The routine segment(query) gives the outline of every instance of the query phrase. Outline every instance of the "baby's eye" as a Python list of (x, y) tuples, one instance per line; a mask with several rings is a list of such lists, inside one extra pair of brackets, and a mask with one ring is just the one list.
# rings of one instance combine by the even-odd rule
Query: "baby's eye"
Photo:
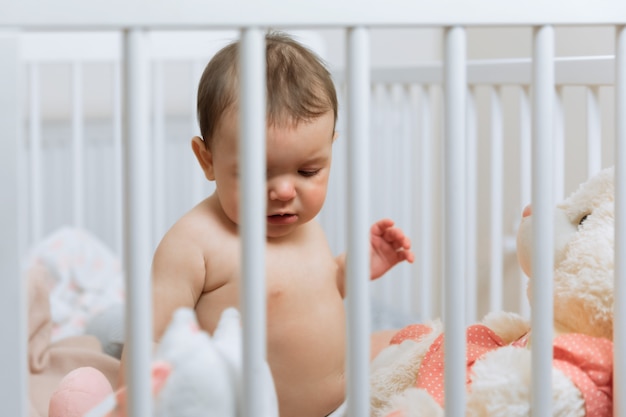
[(579, 221), (578, 225), (581, 226), (587, 218), (588, 218), (589, 214), (584, 214), (586, 215), (583, 215)]
[(299, 169), (298, 174), (304, 177), (311, 177), (317, 175), (320, 171), (320, 169), (314, 169), (312, 170), (300, 170)]

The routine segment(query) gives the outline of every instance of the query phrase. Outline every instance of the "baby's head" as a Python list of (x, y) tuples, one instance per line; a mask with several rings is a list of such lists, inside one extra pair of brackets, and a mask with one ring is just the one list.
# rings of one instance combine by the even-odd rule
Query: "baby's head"
[[(335, 124), (337, 119), (338, 103), (335, 88), (329, 71), (317, 55), (284, 33), (272, 32), (265, 36), (266, 47), (267, 117), (268, 126), (282, 126), (295, 125), (318, 118), (328, 112), (332, 112)], [(205, 68), (198, 87), (197, 112), (201, 134), (206, 146), (211, 147), (217, 127), (229, 111), (237, 111), (239, 94), (239, 70), (238, 65), (239, 41), (225, 47), (216, 54)]]
[[(266, 35), (267, 119), (266, 171), (267, 175), (267, 237), (282, 237), (314, 218), (322, 208), (327, 190), (337, 115), (337, 100), (335, 88), (329, 71), (315, 54), (284, 34), (271, 33)], [(239, 174), (238, 145), (239, 126), (238, 101), (239, 94), (238, 57), (238, 43), (234, 43), (219, 51), (208, 65), (201, 78), (198, 95), (198, 116), (202, 138), (196, 137), (192, 140), (192, 147), (207, 179), (216, 183), (215, 197), (226, 217), (235, 224), (239, 224)]]

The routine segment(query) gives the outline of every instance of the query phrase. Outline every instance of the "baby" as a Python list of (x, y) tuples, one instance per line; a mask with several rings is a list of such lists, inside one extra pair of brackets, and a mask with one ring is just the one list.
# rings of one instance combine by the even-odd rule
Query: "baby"
[[(267, 354), (277, 391), (281, 417), (325, 417), (344, 402), (346, 334), (344, 305), (345, 275), (345, 256), (332, 254), (322, 229), (315, 218), (324, 204), (330, 171), (338, 105), (334, 85), (328, 70), (313, 53), (286, 35), (279, 33), (266, 34), (267, 73), (267, 213), (266, 222)], [(201, 327), (212, 333), (223, 310), (231, 306), (239, 307), (239, 294), (242, 284), (240, 269), (238, 147), (238, 43), (233, 43), (218, 52), (206, 67), (199, 84), (197, 111), (202, 137), (193, 137), (191, 146), (207, 180), (215, 181), (216, 191), (180, 218), (164, 236), (155, 253), (153, 263), (154, 337), (159, 340), (171, 318), (173, 311), (182, 306), (194, 308)], [(410, 241), (390, 219), (377, 221), (371, 228), (371, 279), (376, 279), (400, 261), (414, 262)], [(382, 332), (372, 336), (372, 357), (389, 342), (391, 332)]]

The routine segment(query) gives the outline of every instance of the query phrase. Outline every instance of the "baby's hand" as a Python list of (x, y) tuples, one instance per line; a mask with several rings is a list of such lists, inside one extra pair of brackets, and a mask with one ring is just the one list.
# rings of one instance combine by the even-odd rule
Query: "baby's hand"
[(414, 255), (411, 249), (411, 244), (410, 240), (399, 227), (393, 227), (394, 223), (391, 219), (384, 219), (377, 222), (372, 226), (370, 231), (371, 247), (371, 279), (377, 279), (385, 273), (396, 264), (405, 260), (411, 263), (414, 261)]

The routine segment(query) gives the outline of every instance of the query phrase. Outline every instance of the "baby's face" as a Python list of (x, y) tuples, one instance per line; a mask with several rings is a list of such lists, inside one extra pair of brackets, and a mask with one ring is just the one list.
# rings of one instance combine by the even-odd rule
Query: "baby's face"
[[(332, 156), (332, 146), (334, 138), (334, 118), (332, 112), (328, 112), (322, 116), (307, 123), (302, 122), (296, 126), (270, 126), (267, 130), (267, 179), (267, 236), (271, 238), (286, 236), (299, 226), (313, 219), (322, 208), (326, 195)], [(232, 222), (239, 223), (239, 191), (237, 141), (237, 118), (233, 111), (228, 113), (218, 127), (213, 144), (213, 161), (216, 186), (221, 205), (225, 213)]]

